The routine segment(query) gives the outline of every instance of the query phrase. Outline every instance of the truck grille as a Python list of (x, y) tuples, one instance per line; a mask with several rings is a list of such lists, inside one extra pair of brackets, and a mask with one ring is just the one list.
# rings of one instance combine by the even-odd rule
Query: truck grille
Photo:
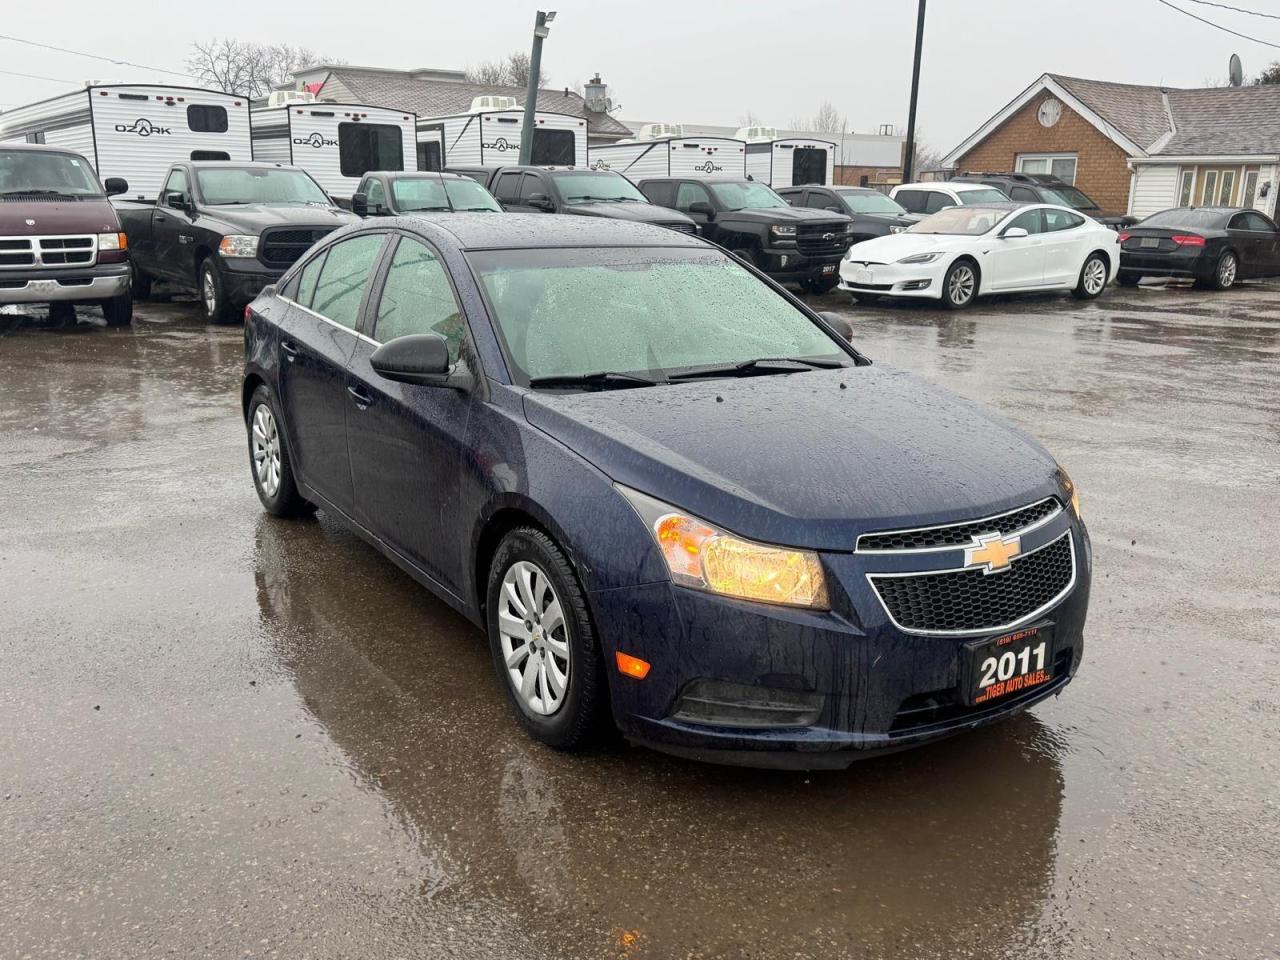
[(942, 634), (993, 632), (1013, 627), (1042, 612), (1061, 600), (1075, 584), (1075, 566), (1072, 537), (1070, 530), (1048, 544), (1013, 560), (1005, 571), (989, 574), (978, 568), (905, 575), (867, 575), (892, 621), (902, 630), (913, 633)]
[(797, 247), (800, 253), (807, 257), (841, 257), (851, 244), (852, 236), (846, 232), (846, 224), (838, 223), (829, 224), (800, 224), (797, 228)]
[(696, 235), (697, 231), (695, 224), (681, 223), (663, 223), (659, 225), (675, 231), (691, 235)]
[(858, 538), (856, 548), (857, 552), (882, 552), (929, 549), (972, 545), (973, 539), (999, 532), (1006, 536), (1014, 535), (1054, 516), (1062, 509), (1056, 497), (1049, 497), (1041, 501), (1013, 511), (978, 520), (940, 526), (865, 534)]
[(25, 237), (0, 237), (0, 269), (13, 269), (27, 267), (56, 267), (92, 265), (96, 257), (96, 237), (92, 235), (81, 236)]
[(261, 236), (259, 258), (264, 264), (274, 267), (288, 267), (295, 262), (316, 242), (329, 234), (336, 227), (319, 226), (313, 227), (268, 229)]

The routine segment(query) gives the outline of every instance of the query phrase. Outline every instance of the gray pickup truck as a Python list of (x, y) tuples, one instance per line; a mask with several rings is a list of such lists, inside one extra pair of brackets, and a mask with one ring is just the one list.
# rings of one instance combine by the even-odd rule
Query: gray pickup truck
[(170, 167), (157, 202), (118, 200), (113, 201), (127, 237), (133, 271), (133, 295), (136, 300), (149, 297), (153, 281), (167, 282), (197, 292), (206, 320), (216, 323), (232, 322), (262, 288), (275, 282), (312, 244), (334, 230), (361, 218), (338, 207), (309, 174), (299, 168), (278, 164), (217, 161), (183, 161)]

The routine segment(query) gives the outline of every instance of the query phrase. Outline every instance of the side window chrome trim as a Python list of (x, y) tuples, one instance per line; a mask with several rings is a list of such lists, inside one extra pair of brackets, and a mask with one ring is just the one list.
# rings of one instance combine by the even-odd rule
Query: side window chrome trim
[(352, 328), (339, 323), (313, 310), (298, 303), (290, 298), (277, 294), (278, 299), (302, 311), (327, 323), (337, 329), (347, 332), (364, 341), (376, 346), (382, 346), (380, 343)]

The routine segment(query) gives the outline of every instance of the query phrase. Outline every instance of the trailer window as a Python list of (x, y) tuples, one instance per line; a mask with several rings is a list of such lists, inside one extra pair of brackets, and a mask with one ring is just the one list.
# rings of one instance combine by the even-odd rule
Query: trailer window
[(530, 164), (540, 166), (571, 166), (576, 163), (574, 131), (562, 130), (534, 129)]
[(194, 161), (229, 161), (230, 157), (228, 153), (224, 151), (200, 150), (195, 150), (190, 154), (190, 159)]
[(344, 177), (359, 177), (372, 170), (403, 170), (402, 132), (398, 126), (387, 124), (340, 123), (338, 127), (340, 170)]
[(228, 131), (228, 115), (225, 107), (214, 105), (202, 105), (192, 104), (187, 106), (187, 120), (190, 131), (201, 132), (222, 133)]

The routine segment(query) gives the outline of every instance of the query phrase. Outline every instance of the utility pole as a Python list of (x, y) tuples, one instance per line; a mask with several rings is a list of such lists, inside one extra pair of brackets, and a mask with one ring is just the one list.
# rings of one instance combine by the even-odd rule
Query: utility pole
[(912, 170), (914, 163), (917, 102), (926, 8), (926, 0), (919, 0), (913, 72), (911, 87), (907, 135), (903, 158), (902, 182), (906, 183), (912, 181)]
[(530, 58), (528, 84), (522, 126), (519, 159), (520, 165), (528, 165), (531, 161), (537, 92), (539, 83), (541, 54), (543, 41), (549, 34), (549, 24), (555, 19), (556, 11), (538, 11), (536, 16), (533, 43)]

